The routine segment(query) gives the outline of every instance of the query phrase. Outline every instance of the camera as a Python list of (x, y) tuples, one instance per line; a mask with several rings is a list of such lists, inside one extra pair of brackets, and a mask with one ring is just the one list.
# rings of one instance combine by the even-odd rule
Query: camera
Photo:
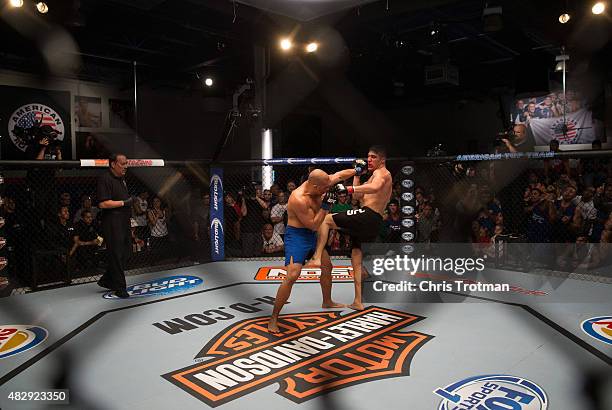
[(53, 148), (61, 145), (62, 141), (58, 139), (59, 133), (49, 125), (34, 124), (31, 128), (26, 128), (15, 126), (13, 130), (14, 135), (19, 139), (20, 139), (27, 145), (39, 145), (44, 138), (47, 138), (49, 142), (48, 147)]
[(495, 146), (499, 146), (504, 145), (503, 139), (507, 139), (508, 140), (512, 143), (514, 143), (515, 137), (515, 135), (513, 129), (508, 129), (497, 133), (495, 139)]

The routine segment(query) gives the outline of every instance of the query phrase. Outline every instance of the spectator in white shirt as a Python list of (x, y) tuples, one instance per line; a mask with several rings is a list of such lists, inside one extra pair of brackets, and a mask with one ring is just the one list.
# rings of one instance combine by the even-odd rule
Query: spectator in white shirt
[(262, 232), (262, 236), (263, 244), (262, 250), (264, 254), (268, 254), (279, 253), (284, 250), (284, 243), (281, 237), (276, 233), (275, 233), (271, 224), (268, 223), (263, 226)]
[(274, 225), (274, 233), (278, 234), (282, 238), (285, 233), (286, 221), (287, 204), (287, 200), (286, 195), (284, 191), (278, 191), (277, 197), (278, 203), (272, 207), (271, 212), (271, 220)]

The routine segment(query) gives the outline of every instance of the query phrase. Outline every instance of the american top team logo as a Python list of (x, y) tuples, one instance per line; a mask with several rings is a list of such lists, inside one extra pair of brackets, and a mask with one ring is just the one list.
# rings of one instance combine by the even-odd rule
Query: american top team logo
[[(258, 281), (282, 281), (285, 277), (287, 272), (286, 267), (261, 267), (256, 274), (254, 279)], [(352, 266), (334, 266), (331, 273), (333, 282), (349, 281), (353, 281), (353, 270)], [(298, 281), (316, 281), (320, 280), (321, 272), (321, 268), (307, 267), (303, 267), (298, 278)]]
[(8, 122), (8, 131), (12, 141), (18, 149), (25, 152), (29, 144), (35, 143), (36, 138), (39, 132), (42, 127), (54, 132), (57, 136), (57, 140), (62, 141), (64, 138), (64, 122), (60, 115), (52, 108), (46, 105), (38, 103), (32, 103), (17, 108), (10, 116)]
[(273, 384), (280, 384), (277, 393), (294, 402), (300, 403), (329, 392), (375, 380), (408, 375), (412, 357), (433, 336), (413, 331), (400, 331), (405, 327), (420, 321), (423, 317), (395, 310), (372, 306), (363, 311), (342, 315), (336, 311), (280, 315), (279, 326), (284, 333), (277, 335), (269, 334), (266, 327), (270, 317), (261, 317), (241, 321), (216, 336), (201, 350), (196, 359), (209, 358), (207, 360), (161, 376), (213, 408)]

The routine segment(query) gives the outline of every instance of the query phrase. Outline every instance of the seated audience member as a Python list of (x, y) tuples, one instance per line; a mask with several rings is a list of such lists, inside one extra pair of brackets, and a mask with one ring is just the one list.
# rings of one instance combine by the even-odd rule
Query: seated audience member
[(284, 244), (282, 238), (276, 233), (275, 233), (272, 225), (268, 223), (263, 225), (262, 234), (262, 242), (263, 240), (262, 252), (265, 254), (274, 254), (281, 253), (284, 249)]
[(577, 192), (573, 186), (569, 186), (565, 188), (560, 199), (555, 201), (556, 215), (556, 219), (554, 225), (554, 239), (556, 243), (571, 243), (575, 241), (574, 228), (573, 224), (576, 208), (574, 201)]
[[(559, 179), (561, 174), (571, 175), (571, 171), (569, 161), (569, 159), (565, 158), (562, 159), (556, 158), (552, 159), (544, 159), (544, 168), (545, 182), (548, 184), (553, 183)], [(560, 152), (559, 146), (559, 142), (554, 139), (549, 142), (549, 152)]]
[(73, 239), (74, 243), (70, 251), (69, 255), (76, 258), (76, 266), (80, 269), (90, 269), (96, 265), (96, 260), (95, 256), (96, 250), (99, 244), (97, 239), (99, 235), (93, 222), (93, 215), (91, 211), (86, 210), (82, 212), (82, 219), (76, 224)]
[(135, 232), (136, 236), (144, 240), (149, 237), (149, 231), (147, 214), (149, 205), (148, 203), (149, 195), (148, 191), (143, 191), (138, 194), (133, 203), (132, 212), (132, 216), (135, 222)]
[(287, 217), (287, 198), (285, 192), (281, 191), (278, 191), (277, 196), (277, 204), (272, 207), (270, 217), (271, 215), (271, 221), (274, 225), (274, 232), (283, 237), (285, 233)]
[(531, 194), (530, 202), (525, 208), (525, 212), (527, 219), (527, 238), (530, 243), (550, 243), (552, 239), (552, 228), (556, 218), (556, 210), (553, 204), (545, 198), (544, 194), (538, 189), (532, 189)]
[(82, 219), (82, 214), (84, 211), (88, 211), (91, 213), (94, 223), (96, 220), (99, 209), (93, 205), (92, 200), (89, 195), (83, 195), (81, 198), (82, 205), (80, 209), (77, 210), (73, 219), (73, 223), (76, 224)]
[(168, 210), (162, 207), (162, 203), (160, 197), (154, 197), (152, 203), (152, 208), (149, 210), (147, 215), (150, 229), (150, 245), (152, 250), (159, 250), (167, 248), (168, 238), (168, 226), (167, 224), (170, 217)]
[(340, 193), (338, 196), (338, 201), (332, 207), (331, 212), (333, 213), (337, 213), (346, 211), (352, 209), (352, 207), (349, 201), (349, 197), (347, 193)]
[(604, 229), (602, 232), (600, 239), (600, 248), (601, 266), (607, 266), (612, 264), (612, 212), (606, 221), (604, 225)]
[(574, 224), (579, 228), (578, 230), (591, 234), (593, 227), (597, 221), (598, 212), (594, 204), (594, 189), (589, 187), (584, 189), (583, 194), (575, 198), (576, 206)]
[[(600, 187), (606, 180), (608, 167), (610, 162), (609, 158), (603, 157), (595, 157), (591, 158), (583, 158), (579, 160), (578, 169), (578, 173), (582, 180), (583, 184), (587, 187)], [(602, 150), (601, 140), (594, 140), (592, 143), (592, 150)]]
[(557, 259), (557, 265), (560, 269), (575, 272), (582, 272), (594, 269), (600, 265), (600, 259), (599, 246), (596, 244), (588, 242), (588, 233), (579, 233), (574, 244), (568, 244), (565, 249)]
[(440, 221), (434, 210), (432, 205), (428, 203), (425, 203), (422, 208), (422, 212), (418, 214), (416, 226), (417, 230), (416, 237), (416, 241), (422, 243), (437, 242), (438, 238), (438, 231), (440, 227)]
[(296, 189), (297, 187), (296, 182), (292, 180), (289, 180), (286, 185), (286, 190), (288, 195), (290, 195), (292, 191)]
[(382, 229), (383, 227), (382, 238), (383, 242), (392, 243), (396, 243), (401, 242), (401, 216), (399, 210), (399, 204), (397, 200), (393, 199), (387, 204), (387, 211), (383, 218), (383, 222)]

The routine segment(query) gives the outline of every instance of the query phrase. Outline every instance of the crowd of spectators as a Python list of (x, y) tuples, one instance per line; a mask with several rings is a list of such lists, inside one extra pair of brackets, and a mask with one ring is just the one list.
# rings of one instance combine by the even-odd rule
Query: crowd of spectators
[[(552, 269), (593, 270), (612, 263), (612, 252), (609, 244), (612, 239), (612, 161), (604, 157), (595, 156), (577, 160), (556, 159), (535, 161), (509, 184), (499, 184), (499, 169), (487, 162), (446, 165), (420, 171), (431, 176), (422, 179), (416, 178), (414, 232), (417, 243), (470, 242), (476, 254), (495, 256), (495, 243), (516, 242), (529, 243), (529, 255)], [(100, 234), (99, 213), (93, 192), (56, 184), (54, 198), (43, 207), (54, 210), (47, 214), (31, 211), (38, 208), (28, 197), (13, 190), (5, 193), (0, 210), (0, 222), (6, 242), (4, 251), (10, 260), (9, 267), (15, 272), (34, 272), (36, 268), (66, 273), (65, 278), (94, 275), (104, 260), (104, 241)], [(136, 196), (133, 203), (131, 223), (133, 259), (147, 265), (169, 258), (187, 257), (194, 261), (207, 261), (210, 256), (210, 198), (208, 185), (192, 186), (187, 198), (140, 187), (136, 184), (129, 189)], [(265, 189), (255, 183), (240, 184), (229, 181), (224, 183), (224, 229), (226, 256), (231, 257), (282, 256), (287, 219), (287, 202), (291, 193), (303, 178), (287, 179), (297, 174), (278, 175), (277, 182)], [(392, 197), (386, 208), (377, 241), (384, 243), (401, 243), (401, 189), (398, 178), (394, 183)], [(347, 255), (351, 249), (351, 237), (342, 231), (331, 230), (326, 246), (331, 255)], [(331, 212), (339, 212), (359, 208), (359, 202), (347, 194), (341, 194)], [(595, 140), (593, 149), (601, 149), (601, 144)], [(31, 195), (40, 204), (40, 196)], [(553, 141), (551, 150), (558, 149)], [(51, 198), (46, 191), (43, 199)]]

